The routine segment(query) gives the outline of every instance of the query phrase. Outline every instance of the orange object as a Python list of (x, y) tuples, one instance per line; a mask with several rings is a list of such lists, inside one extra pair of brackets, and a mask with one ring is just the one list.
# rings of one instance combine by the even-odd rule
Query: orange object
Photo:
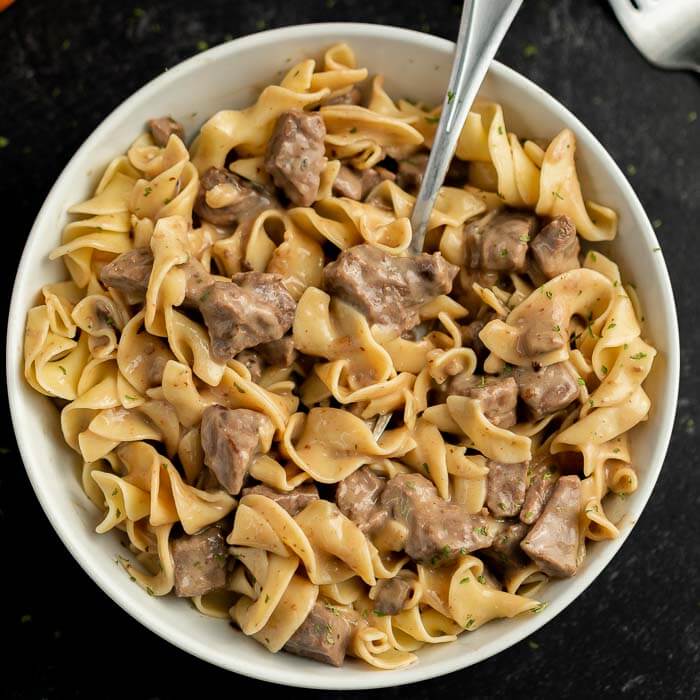
[(6, 9), (15, 2), (13, 1), (15, 0), (0, 0), (0, 12), (1, 12)]

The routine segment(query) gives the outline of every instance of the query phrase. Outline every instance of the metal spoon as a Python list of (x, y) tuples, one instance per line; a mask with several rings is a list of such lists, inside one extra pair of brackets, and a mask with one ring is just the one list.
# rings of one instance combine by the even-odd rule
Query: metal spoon
[[(429, 219), (455, 150), (463, 125), (490, 64), (523, 0), (465, 0), (463, 8), (453, 64), (448, 86), (433, 144), (411, 216), (412, 236), (410, 247), (411, 253), (417, 255), (422, 252)], [(373, 429), (373, 438), (378, 441), (392, 417), (390, 413), (378, 417)]]

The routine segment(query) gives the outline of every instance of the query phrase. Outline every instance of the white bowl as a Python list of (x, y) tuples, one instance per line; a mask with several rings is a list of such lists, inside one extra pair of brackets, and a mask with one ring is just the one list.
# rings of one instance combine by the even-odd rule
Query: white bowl
[(39, 500), (56, 531), (80, 565), (108, 595), (137, 620), (178, 647), (223, 668), (260, 679), (296, 686), (332, 689), (354, 689), (391, 686), (418, 681), (464, 668), (503, 650), (526, 637), (553, 618), (586, 589), (617, 552), (641, 514), (659, 474), (669, 442), (676, 407), (679, 372), (679, 345), (676, 313), (668, 273), (653, 230), (637, 198), (623, 174), (593, 135), (566, 109), (536, 85), (498, 62), (493, 64), (480, 94), (503, 105), (508, 128), (521, 135), (550, 138), (563, 127), (571, 127), (578, 138), (578, 163), (586, 196), (615, 208), (620, 216), (619, 236), (609, 247), (627, 279), (636, 282), (646, 316), (645, 335), (660, 351), (645, 387), (653, 401), (649, 420), (636, 428), (632, 441), (634, 463), (639, 472), (639, 489), (622, 503), (614, 504), (622, 531), (619, 539), (591, 545), (583, 567), (573, 579), (550, 583), (542, 597), (550, 603), (542, 613), (491, 623), (453, 643), (421, 649), (418, 663), (403, 670), (378, 672), (351, 660), (340, 670), (283, 653), (273, 655), (223, 622), (202, 616), (181, 599), (147, 597), (113, 562), (120, 549), (116, 536), (98, 536), (94, 531), (98, 516), (76, 479), (78, 458), (61, 439), (57, 412), (50, 402), (30, 389), (22, 375), (22, 347), (26, 312), (36, 301), (40, 285), (66, 277), (61, 262), (49, 262), (48, 254), (58, 243), (69, 205), (87, 199), (109, 159), (126, 151), (149, 117), (171, 114), (185, 123), (189, 135), (217, 110), (251, 104), (264, 84), (277, 80), (290, 63), (319, 52), (336, 41), (350, 42), (361, 65), (385, 75), (388, 94), (440, 103), (448, 77), (453, 43), (429, 35), (387, 26), (356, 24), (315, 24), (274, 30), (235, 40), (195, 56), (151, 81), (108, 116), (71, 159), (46, 199), (29, 236), (17, 274), (9, 316), (7, 344), (7, 381), (12, 417), (21, 455)]

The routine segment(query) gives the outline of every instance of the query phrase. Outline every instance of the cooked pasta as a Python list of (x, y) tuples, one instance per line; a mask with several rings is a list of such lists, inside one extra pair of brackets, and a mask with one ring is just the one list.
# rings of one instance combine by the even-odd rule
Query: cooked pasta
[[(348, 654), (380, 669), (414, 664), (421, 646), (448, 643), (496, 618), (533, 614), (543, 608), (549, 578), (574, 576), (585, 557), (587, 542), (615, 537), (619, 531), (606, 512), (606, 496), (633, 492), (638, 482), (629, 432), (651, 409), (643, 386), (656, 352), (644, 339), (636, 307), (614, 261), (588, 245), (616, 236), (617, 216), (609, 207), (584, 200), (576, 170), (574, 133), (566, 128), (544, 145), (509, 132), (501, 105), (477, 101), (465, 123), (453, 162), (429, 222), (425, 253), (412, 257), (410, 215), (433, 139), (440, 108), (390, 98), (379, 75), (370, 81), (347, 44), (330, 47), (321, 61), (303, 60), (246, 109), (219, 111), (186, 146), (184, 129), (171, 117), (153, 119), (127, 152), (111, 161), (90, 200), (76, 205), (52, 258), (63, 259), (70, 279), (42, 287), (43, 302), (27, 313), (23, 368), (28, 384), (57, 403), (64, 440), (82, 459), (82, 486), (100, 512), (95, 532), (121, 531), (133, 556), (118, 558), (127, 574), (149, 594), (185, 596), (202, 613), (227, 620), (272, 652), (283, 650), (340, 666)], [(392, 416), (386, 431), (375, 430), (379, 417)]]

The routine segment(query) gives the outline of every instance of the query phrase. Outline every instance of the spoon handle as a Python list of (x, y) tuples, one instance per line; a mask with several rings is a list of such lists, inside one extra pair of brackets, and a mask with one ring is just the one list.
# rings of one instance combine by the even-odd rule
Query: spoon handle
[(410, 249), (414, 255), (422, 252), (429, 218), (446, 174), (464, 123), (489, 66), (509, 27), (521, 5), (523, 0), (465, 0), (461, 17), (458, 39), (450, 79), (434, 141), (411, 218), (413, 234)]

